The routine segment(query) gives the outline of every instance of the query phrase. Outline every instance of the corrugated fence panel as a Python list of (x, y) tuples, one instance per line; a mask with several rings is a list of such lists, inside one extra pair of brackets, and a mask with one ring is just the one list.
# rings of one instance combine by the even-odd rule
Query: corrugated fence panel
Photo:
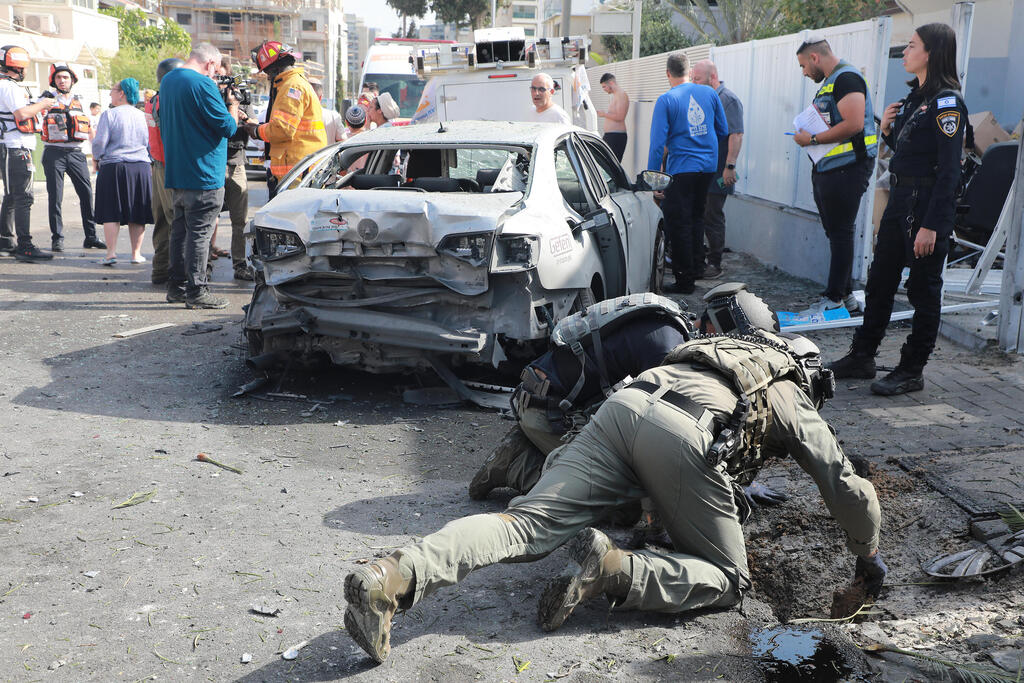
[[(809, 160), (785, 133), (792, 132), (792, 119), (811, 103), (816, 85), (802, 75), (795, 52), (806, 37), (803, 33), (720, 47), (705, 45), (684, 49), (691, 63), (708, 57), (715, 61), (721, 79), (739, 96), (745, 108), (743, 149), (739, 161), (739, 192), (782, 204), (816, 212), (811, 190)], [(632, 106), (626, 122), (629, 140), (623, 164), (632, 173), (645, 168), (649, 142), (649, 131), (654, 101), (669, 88), (665, 75), (666, 53), (647, 57), (588, 68), (594, 104), (601, 110), (607, 107), (608, 98), (598, 85), (602, 73), (612, 73), (631, 98)], [(871, 79), (884, 77), (887, 64), (887, 43), (882, 50), (878, 20), (836, 26), (822, 31), (836, 53), (862, 70), (875, 94), (883, 84)], [(880, 114), (885, 106), (875, 98), (876, 113)]]
[[(600, 88), (599, 79), (605, 73), (613, 74), (619, 84), (630, 96), (631, 107), (625, 123), (629, 134), (622, 165), (632, 175), (646, 168), (649, 144), (649, 133), (655, 100), (668, 89), (665, 65), (669, 52), (642, 58), (589, 67), (587, 71), (591, 86), (591, 97), (598, 110), (607, 110), (609, 96)], [(712, 44), (706, 44), (682, 49), (691, 64), (710, 57)]]

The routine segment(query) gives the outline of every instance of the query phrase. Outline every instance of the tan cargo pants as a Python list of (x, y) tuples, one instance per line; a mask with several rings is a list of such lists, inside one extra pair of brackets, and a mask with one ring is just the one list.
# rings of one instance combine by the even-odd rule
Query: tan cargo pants
[(639, 500), (646, 495), (653, 500), (677, 552), (635, 551), (628, 559), (632, 584), (627, 598), (616, 606), (621, 609), (676, 612), (703, 607), (734, 605), (750, 585), (744, 541), (729, 476), (705, 463), (704, 456), (714, 436), (685, 412), (646, 393), (626, 388), (611, 396), (573, 441), (553, 452), (547, 468), (529, 494), (513, 499), (505, 513), (473, 515), (452, 522), (419, 542), (398, 551), (401, 571), (415, 578), (414, 604), (440, 587), (456, 584), (472, 571), (494, 563), (532, 561), (551, 553), (582, 529), (595, 523), (609, 508)]
[(154, 227), (152, 235), (152, 241), (154, 249), (154, 255), (152, 263), (151, 278), (154, 283), (158, 283), (166, 281), (169, 271), (169, 250), (170, 230), (174, 212), (172, 191), (165, 188), (165, 164), (154, 160), (151, 165), (152, 189), (152, 197), (151, 201), (154, 220)]
[(232, 228), (230, 246), (230, 250), (233, 268), (246, 267), (244, 233), (248, 210), (248, 194), (246, 170), (244, 164), (234, 165), (229, 164), (226, 171), (225, 184), (225, 206), (229, 212)]

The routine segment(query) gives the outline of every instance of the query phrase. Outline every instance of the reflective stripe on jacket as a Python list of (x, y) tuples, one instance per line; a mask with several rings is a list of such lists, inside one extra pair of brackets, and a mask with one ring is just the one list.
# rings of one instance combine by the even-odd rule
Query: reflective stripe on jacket
[[(874, 111), (870, 94), (866, 86), (865, 92), (864, 129), (846, 141), (836, 144), (814, 167), (819, 171), (827, 171), (846, 166), (864, 158), (874, 158), (877, 154), (877, 132), (874, 119)], [(843, 120), (833, 93), (836, 79), (842, 74), (852, 72), (863, 78), (858, 69), (844, 61), (840, 61), (836, 68), (824, 82), (815, 95), (813, 103), (831, 128)]]
[(309, 154), (326, 146), (327, 142), (320, 103), (307, 79), (303, 67), (292, 67), (275, 78), (272, 86), (271, 107), (266, 123), (259, 125), (258, 135), (269, 147), (270, 172), (277, 178), (283, 177), (296, 163)]

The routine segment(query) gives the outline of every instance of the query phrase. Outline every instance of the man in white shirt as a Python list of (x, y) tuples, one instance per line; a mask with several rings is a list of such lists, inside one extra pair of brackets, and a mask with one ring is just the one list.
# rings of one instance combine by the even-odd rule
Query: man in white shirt
[[(33, 244), (30, 229), (30, 214), (33, 201), (32, 186), (34, 174), (33, 152), (35, 143), (32, 124), (36, 115), (53, 106), (57, 100), (45, 97), (30, 105), (28, 93), (20, 84), (24, 79), (24, 73), (31, 60), (26, 49), (13, 45), (0, 46), (0, 125), (4, 131), (0, 148), (0, 173), (4, 186), (2, 206), (0, 206), (0, 252), (13, 253), (16, 259), (31, 262), (53, 259), (52, 253), (42, 251)], [(13, 244), (16, 232), (18, 245)]]
[(555, 91), (555, 85), (553, 80), (547, 73), (538, 73), (531, 81), (530, 91), (532, 100), (535, 110), (528, 120), (534, 122), (559, 123), (571, 125), (572, 121), (566, 111), (552, 101), (552, 97)]
[[(333, 109), (326, 107), (322, 107), (323, 121), (328, 145), (344, 140), (346, 129), (340, 113)], [(323, 105), (323, 85), (319, 82), (311, 82), (312, 89)]]
[(63, 252), (64, 240), (62, 209), (65, 175), (70, 178), (79, 200), (83, 230), (85, 234), (84, 248), (106, 249), (106, 245), (97, 237), (94, 219), (90, 170), (83, 149), (83, 143), (93, 137), (95, 129), (87, 117), (78, 96), (71, 93), (71, 88), (77, 83), (78, 77), (66, 62), (51, 63), (49, 84), (53, 90), (43, 94), (56, 98), (57, 105), (45, 113), (43, 123), (43, 148), (42, 164), (46, 177), (46, 184), (49, 203), (49, 221), (52, 251)]

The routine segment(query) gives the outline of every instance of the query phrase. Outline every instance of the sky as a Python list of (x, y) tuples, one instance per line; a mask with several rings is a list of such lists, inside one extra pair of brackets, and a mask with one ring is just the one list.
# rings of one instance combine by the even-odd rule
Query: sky
[[(344, 5), (345, 12), (361, 17), (369, 28), (381, 28), (384, 35), (389, 36), (400, 28), (401, 22), (399, 17), (389, 5), (383, 0), (345, 0)], [(434, 23), (433, 13), (428, 13), (424, 18), (417, 21), (418, 24), (430, 24)]]

